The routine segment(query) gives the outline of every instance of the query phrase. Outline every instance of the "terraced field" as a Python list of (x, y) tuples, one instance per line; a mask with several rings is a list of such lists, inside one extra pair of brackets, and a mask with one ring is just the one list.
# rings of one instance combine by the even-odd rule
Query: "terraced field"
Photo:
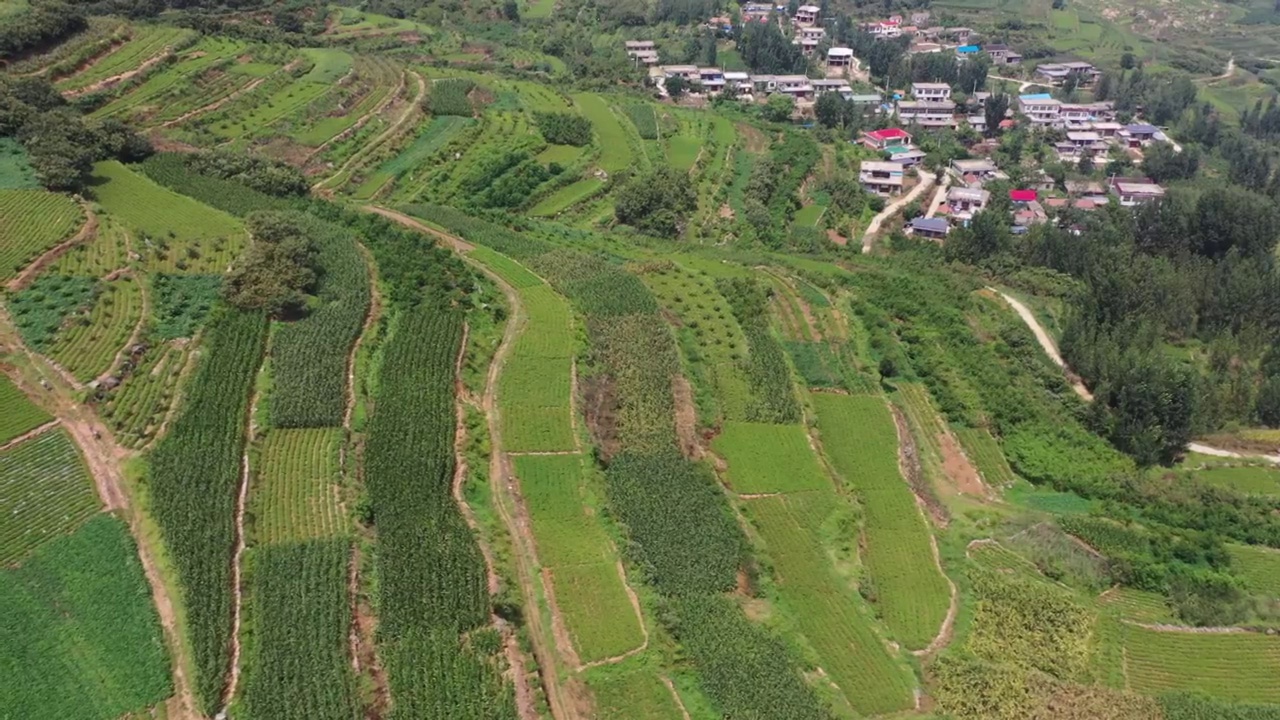
[(865, 511), (865, 561), (876, 590), (878, 610), (896, 639), (912, 650), (925, 648), (938, 632), (948, 611), (950, 591), (947, 583), (934, 562), (930, 530), (912, 492), (900, 474), (898, 463), (898, 438), (893, 421), (882, 399), (876, 396), (853, 396), (819, 393), (812, 396), (824, 450), (837, 471), (855, 492)]
[(95, 164), (93, 190), (99, 203), (112, 216), (135, 233), (134, 250), (143, 256), (142, 263), (148, 270), (173, 273), (221, 273), (242, 250), (246, 239), (243, 226), (238, 219), (160, 186), (115, 160)]
[(632, 148), (632, 142), (619, 119), (602, 96), (590, 94), (575, 94), (574, 100), (580, 112), (593, 123), (597, 143), (601, 151), (599, 165), (608, 172), (617, 172), (631, 167), (635, 154)]
[(177, 341), (146, 350), (136, 366), (119, 387), (110, 392), (100, 406), (100, 411), (105, 421), (109, 423), (118, 442), (127, 448), (141, 448), (154, 440), (177, 399), (180, 375), (187, 364), (191, 346), (185, 341)]
[(5, 444), (27, 432), (54, 419), (49, 414), (29, 400), (26, 396), (6, 375), (0, 374), (0, 407), (4, 407), (4, 413), (0, 415), (0, 444)]
[(571, 407), (570, 375), (575, 343), (571, 310), (566, 300), (545, 284), (518, 289), (528, 316), (527, 329), (517, 340), (499, 381), (498, 398), (503, 408), (502, 425), (506, 449), (511, 452), (540, 452), (573, 450), (575, 446)]
[(78, 205), (70, 197), (41, 190), (18, 189), (14, 190), (0, 190), (0, 237), (5, 238), (0, 248), (0, 280), (6, 280), (15, 276), (32, 261), (74, 234), (83, 222), (84, 216)]
[(1241, 575), (1250, 590), (1272, 597), (1280, 598), (1280, 550), (1262, 547), (1228, 544), (1227, 548), (1231, 556), (1233, 568)]
[(175, 118), (187, 111), (219, 100), (247, 83), (247, 79), (227, 72), (236, 57), (242, 55), (248, 47), (245, 43), (225, 38), (206, 38), (178, 55), (178, 60), (153, 74), (133, 90), (113, 100), (92, 113), (92, 117), (117, 117), (135, 123), (154, 124)]
[(62, 428), (54, 428), (0, 452), (0, 566), (16, 562), (30, 551), (55, 538), (73, 531), (100, 509), (100, 502), (79, 452), (69, 435)]
[(110, 369), (117, 352), (123, 349), (142, 318), (143, 306), (140, 282), (128, 276), (103, 284), (90, 311), (74, 319), (61, 332), (46, 354), (57, 361), (81, 382), (89, 382)]
[(1280, 674), (1280, 637), (1248, 632), (1216, 633), (1161, 631), (1126, 625), (1124, 632), (1125, 666), (1130, 685), (1136, 691), (1153, 694), (1177, 690), (1198, 691), (1216, 697), (1236, 701), (1280, 703), (1280, 684), (1274, 681)]
[(331, 537), (343, 534), (346, 529), (346, 519), (340, 503), (339, 452), (343, 437), (340, 428), (321, 428), (317, 429), (272, 429), (263, 441), (250, 505), (254, 520), (253, 535), (263, 543), (277, 543)]
[(83, 71), (57, 82), (55, 87), (67, 93), (82, 90), (96, 83), (139, 68), (144, 62), (188, 45), (197, 36), (192, 30), (165, 26), (135, 25), (131, 40), (118, 49), (95, 62)]
[(728, 461), (732, 489), (741, 495), (785, 493), (831, 489), (831, 480), (825, 475), (811, 446), (805, 428), (799, 425), (776, 425), (760, 423), (726, 422), (722, 433), (713, 441), (712, 449)]

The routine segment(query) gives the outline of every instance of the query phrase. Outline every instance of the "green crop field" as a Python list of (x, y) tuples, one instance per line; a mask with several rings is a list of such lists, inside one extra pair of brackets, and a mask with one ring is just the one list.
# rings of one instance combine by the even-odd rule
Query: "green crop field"
[(954, 433), (959, 440), (965, 452), (989, 486), (997, 488), (1007, 488), (1013, 485), (1017, 480), (997, 442), (987, 429), (957, 428)]
[(180, 273), (220, 273), (238, 256), (245, 243), (245, 231), (239, 219), (160, 186), (116, 161), (95, 164), (93, 193), (106, 211), (135, 232), (133, 247), (141, 255), (147, 268), (156, 271)]
[(597, 95), (587, 94), (578, 94), (573, 97), (578, 108), (593, 124), (597, 143), (601, 151), (599, 163), (602, 168), (611, 173), (630, 168), (633, 160), (633, 154), (626, 132), (617, 117), (603, 98)]
[(57, 537), (36, 551), (17, 568), (0, 570), (0, 651), (0, 717), (28, 720), (108, 719), (133, 716), (161, 703), (172, 691), (167, 651), (156, 611), (136, 549), (126, 524), (113, 516), (99, 515), (69, 536)]
[(0, 190), (0, 237), (4, 241), (0, 246), (0, 280), (5, 280), (16, 275), (32, 261), (73, 234), (85, 219), (78, 205), (70, 197), (41, 190)]
[(586, 148), (569, 145), (563, 145), (549, 144), (546, 148), (539, 153), (537, 157), (540, 162), (547, 163), (557, 163), (563, 166), (567, 166), (580, 158), (585, 151)]
[(1208, 467), (1194, 472), (1193, 477), (1202, 482), (1216, 486), (1230, 488), (1246, 493), (1262, 495), (1280, 495), (1280, 469), (1273, 466), (1241, 466), (1237, 467)]
[(583, 179), (561, 188), (534, 205), (529, 212), (532, 216), (543, 217), (548, 217), (556, 215), (562, 211), (573, 206), (594, 195), (605, 187), (605, 181), (593, 177)]
[(354, 194), (359, 199), (371, 198), (389, 182), (414, 173), (438, 151), (475, 120), (454, 116), (434, 117), (409, 146), (368, 175)]
[(799, 425), (779, 425), (731, 421), (725, 423), (721, 434), (713, 441), (712, 449), (728, 463), (730, 484), (734, 491), (740, 494), (784, 493), (831, 488), (831, 482), (824, 472), (810, 444), (805, 428)]
[(550, 17), (554, 10), (556, 0), (528, 0), (528, 3), (522, 13), (526, 17), (533, 19)]
[(83, 243), (76, 244), (55, 260), (43, 273), (66, 276), (75, 276), (99, 278), (127, 265), (129, 237), (127, 232), (118, 222), (106, 217), (100, 217), (98, 230), (93, 238)]
[(676, 135), (666, 139), (667, 145), (667, 159), (672, 166), (680, 170), (687, 171), (692, 169), (703, 147), (703, 140), (699, 137), (684, 135)]
[(196, 36), (193, 30), (153, 25), (135, 25), (133, 39), (84, 71), (73, 75), (55, 84), (59, 90), (68, 91), (83, 89), (98, 82), (138, 68), (146, 61), (190, 43)]
[(32, 167), (25, 149), (15, 140), (11, 138), (0, 138), (0, 190), (27, 189), (34, 189), (39, 187)]
[(1228, 544), (1227, 548), (1231, 555), (1232, 567), (1244, 580), (1249, 589), (1271, 597), (1280, 597), (1280, 550), (1262, 547)]
[(73, 530), (100, 509), (100, 502), (78, 449), (67, 433), (60, 427), (42, 433), (0, 452), (0, 566), (13, 563), (38, 546)]
[(263, 441), (251, 502), (255, 538), (264, 543), (277, 543), (329, 537), (342, 534), (346, 523), (339, 505), (339, 449), (343, 441), (341, 428), (316, 429), (271, 429)]
[(563, 615), (581, 660), (588, 662), (620, 654), (639, 646), (643, 641), (643, 635), (619, 573), (617, 554), (601, 524), (599, 510), (589, 511), (584, 475), (583, 457), (578, 455), (516, 456), (512, 461), (530, 517), (539, 560), (550, 571), (557, 603)]
[(248, 44), (224, 38), (206, 38), (195, 45), (175, 62), (152, 74), (140, 85), (93, 112), (94, 117), (126, 117), (140, 121), (161, 121), (179, 117), (183, 112), (215, 102), (241, 86), (241, 80), (222, 71), (221, 67), (248, 48)]
[(818, 530), (841, 500), (831, 491), (810, 491), (746, 501), (745, 512), (759, 531), (775, 569), (782, 601), (791, 612), (805, 637), (817, 652), (823, 668), (859, 713), (872, 715), (904, 710), (912, 706), (913, 682), (908, 672), (897, 665), (872, 627), (871, 613), (833, 567)]
[(813, 395), (823, 447), (837, 471), (856, 493), (865, 511), (865, 559), (877, 596), (877, 608), (896, 639), (912, 650), (926, 647), (938, 632), (949, 606), (949, 585), (936, 567), (930, 545), (930, 531), (912, 492), (899, 472), (896, 428), (884, 401), (876, 396), (850, 396), (820, 393)]
[(103, 418), (110, 424), (117, 441), (126, 447), (140, 448), (153, 440), (177, 399), (178, 381), (190, 354), (191, 346), (184, 341), (180, 343), (166, 343), (146, 351), (133, 371), (126, 377), (121, 385), (110, 393), (99, 408)]
[(75, 318), (62, 329), (46, 353), (58, 362), (82, 382), (89, 382), (110, 369), (117, 352), (123, 349), (142, 316), (142, 296), (139, 281), (129, 277), (124, 277), (101, 285), (101, 291), (97, 293), (91, 309), (86, 313)]
[(643, 664), (633, 668), (629, 666), (632, 661), (627, 661), (626, 668), (603, 668), (588, 676), (588, 685), (595, 695), (596, 717), (600, 720), (679, 720), (683, 717), (669, 690), (653, 668)]
[(348, 73), (353, 67), (354, 59), (349, 53), (338, 49), (328, 49), (306, 48), (302, 52), (314, 65), (310, 71), (301, 79), (304, 81), (331, 85), (335, 83)]
[(571, 368), (575, 345), (572, 312), (567, 301), (545, 284), (517, 289), (527, 312), (526, 326), (514, 344), (499, 381), (498, 392), (505, 446), (508, 451), (515, 452), (572, 450), (575, 446), (571, 406)]
[(1275, 681), (1280, 675), (1280, 637), (1248, 632), (1214, 633), (1159, 631), (1126, 625), (1124, 632), (1125, 669), (1131, 688), (1139, 692), (1154, 694), (1177, 690), (1197, 691), (1219, 698), (1238, 701), (1280, 703), (1280, 684)]
[(1118, 587), (1108, 591), (1099, 597), (1099, 605), (1123, 619), (1146, 623), (1163, 623), (1176, 624), (1177, 621), (1165, 597), (1155, 593), (1124, 587)]
[(0, 407), (4, 408), (4, 412), (0, 415), (0, 445), (7, 443), (19, 436), (52, 420), (52, 416), (29, 400), (23, 392), (5, 375), (0, 372)]

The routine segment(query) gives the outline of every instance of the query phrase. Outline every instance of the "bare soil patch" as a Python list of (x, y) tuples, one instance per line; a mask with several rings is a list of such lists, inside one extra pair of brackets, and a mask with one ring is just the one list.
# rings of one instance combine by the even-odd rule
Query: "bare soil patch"
[(675, 404), (675, 422), (678, 440), (682, 451), (686, 458), (693, 460), (699, 460), (703, 455), (703, 450), (697, 430), (697, 413), (693, 398), (693, 393), (691, 385), (683, 375), (677, 374), (672, 377), (672, 391)]
[(899, 408), (891, 403), (887, 403), (895, 422), (899, 443), (899, 465), (901, 471), (917, 500), (940, 527), (946, 527), (949, 522), (949, 513), (936, 496), (922, 472), (918, 449), (905, 416)]
[(939, 433), (937, 437), (943, 458), (943, 470), (946, 475), (961, 493), (977, 497), (987, 497), (989, 492), (980, 475), (964, 453), (955, 438), (949, 433)]

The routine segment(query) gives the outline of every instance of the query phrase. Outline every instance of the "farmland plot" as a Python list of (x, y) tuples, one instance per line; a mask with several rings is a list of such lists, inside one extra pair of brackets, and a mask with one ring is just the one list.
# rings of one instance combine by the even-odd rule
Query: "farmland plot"
[(120, 519), (104, 514), (91, 519), (73, 534), (50, 540), (15, 568), (0, 571), (0, 668), (0, 717), (28, 720), (113, 720), (160, 703), (172, 693), (169, 661), (157, 614), (129, 529)]
[(0, 566), (20, 560), (27, 553), (54, 538), (72, 531), (100, 509), (100, 502), (78, 449), (68, 434), (62, 428), (54, 428), (0, 452)]
[(0, 374), (0, 406), (4, 411), (0, 416), (0, 445), (7, 443), (17, 437), (54, 419), (48, 413), (30, 401), (22, 391), (5, 374)]
[(588, 686), (593, 690), (598, 720), (681, 720), (682, 716), (670, 692), (654, 670), (648, 667), (624, 670), (620, 667), (601, 670), (596, 676), (588, 676)]
[(102, 284), (91, 308), (87, 313), (72, 319), (71, 325), (62, 330), (47, 352), (50, 357), (58, 362), (82, 382), (88, 382), (110, 369), (117, 352), (125, 346), (142, 316), (141, 281), (126, 277)]
[(135, 232), (134, 250), (143, 256), (142, 264), (149, 270), (176, 273), (221, 273), (242, 250), (245, 242), (245, 230), (238, 219), (160, 186), (115, 160), (96, 164), (93, 192), (105, 210)]
[(1273, 597), (1280, 597), (1280, 551), (1269, 548), (1232, 544), (1228, 544), (1227, 548), (1231, 556), (1232, 566), (1243, 578), (1249, 589)]
[(574, 450), (574, 433), (571, 412), (571, 386), (570, 377), (574, 344), (572, 314), (567, 301), (544, 284), (518, 289), (528, 315), (526, 327), (516, 341), (499, 381), (498, 396), (502, 409), (502, 422), (505, 448), (511, 452)]
[(40, 190), (0, 190), (0, 238), (4, 239), (0, 249), (0, 280), (6, 280), (15, 276), (33, 260), (72, 235), (83, 221), (83, 214), (77, 204), (69, 197)]
[(922, 649), (930, 643), (941, 626), (949, 608), (949, 586), (934, 562), (929, 528), (899, 470), (896, 427), (882, 399), (877, 396), (850, 396), (819, 393), (813, 397), (824, 449), (834, 467), (856, 493), (865, 511), (866, 554), (865, 561), (876, 590), (878, 611), (895, 637), (910, 649)]
[(1275, 681), (1280, 675), (1280, 637), (1248, 632), (1228, 633), (1206, 633), (1151, 630), (1127, 625), (1124, 629), (1125, 666), (1131, 686), (1136, 691), (1153, 694), (1177, 690), (1190, 690), (1229, 700), (1280, 704), (1280, 684)]
[(264, 543), (279, 543), (325, 538), (344, 534), (347, 523), (339, 504), (339, 449), (343, 441), (341, 428), (325, 429), (271, 429), (264, 439), (250, 505), (252, 512), (255, 538)]
[(140, 85), (93, 112), (92, 117), (120, 117), (133, 121), (162, 120), (169, 119), (171, 113), (183, 111), (211, 103), (237, 88), (239, 79), (226, 73), (224, 68), (248, 47), (245, 43), (224, 38), (207, 38), (198, 43), (172, 63), (149, 77)]
[(723, 431), (713, 442), (713, 449), (724, 457), (729, 465), (729, 475), (734, 491), (740, 494), (785, 493), (809, 490), (831, 490), (831, 482), (824, 473), (809, 443), (809, 439), (804, 427), (799, 425), (776, 425), (761, 423), (726, 422)]
[(147, 25), (139, 25), (134, 28), (133, 38), (121, 48), (103, 58), (85, 70), (56, 83), (56, 87), (64, 92), (79, 90), (122, 73), (136, 69), (148, 60), (170, 51), (186, 46), (197, 37), (195, 31), (171, 27)]
[(109, 392), (99, 405), (102, 416), (110, 425), (117, 441), (125, 447), (140, 448), (154, 440), (164, 421), (176, 402), (180, 376), (189, 358), (191, 346), (183, 340), (150, 348), (138, 359), (135, 367), (117, 388)]
[(635, 155), (631, 146), (631, 142), (619, 119), (601, 96), (589, 94), (578, 94), (573, 97), (578, 109), (593, 123), (597, 145), (601, 148), (600, 166), (608, 172), (616, 172), (630, 168)]
[(620, 654), (639, 646), (644, 638), (617, 567), (617, 554), (607, 534), (601, 526), (601, 510), (589, 509), (584, 484), (584, 458), (580, 455), (553, 456), (516, 456), (513, 464), (530, 517), (540, 563), (550, 571), (558, 605), (564, 616), (581, 661), (590, 662)]
[(119, 223), (105, 217), (100, 217), (98, 230), (94, 237), (83, 243), (76, 244), (55, 260), (42, 274), (99, 278), (127, 265), (129, 240), (128, 233)]
[(1245, 466), (1227, 467), (1209, 467), (1193, 472), (1193, 478), (1210, 485), (1235, 489), (1244, 493), (1263, 495), (1280, 496), (1280, 470), (1273, 466)]

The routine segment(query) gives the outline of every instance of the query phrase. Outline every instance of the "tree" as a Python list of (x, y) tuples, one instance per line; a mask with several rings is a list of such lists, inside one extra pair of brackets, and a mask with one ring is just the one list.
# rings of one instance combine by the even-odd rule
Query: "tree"
[(1280, 428), (1280, 375), (1275, 375), (1266, 379), (1259, 389), (1255, 407), (1259, 422), (1268, 427)]
[(785, 122), (789, 121), (795, 108), (795, 101), (789, 96), (782, 93), (776, 93), (768, 97), (765, 104), (761, 109), (761, 115), (765, 120), (773, 122)]
[(968, 227), (958, 228), (949, 235), (944, 249), (947, 259), (974, 264), (1008, 250), (1011, 243), (1007, 209), (1000, 207), (1001, 203), (993, 203), (990, 207), (976, 214)]
[(516, 22), (520, 20), (518, 3), (514, 0), (505, 0), (503, 7), (503, 13), (507, 20), (514, 22)]
[(682, 76), (676, 75), (665, 79), (664, 86), (668, 95), (675, 101), (684, 94), (688, 88), (688, 82)]
[(697, 195), (689, 175), (669, 166), (662, 166), (650, 172), (634, 176), (624, 184), (617, 194), (615, 204), (615, 214), (618, 221), (636, 228), (645, 233), (660, 237), (674, 237), (678, 236), (689, 213), (697, 208)]
[(1199, 166), (1199, 152), (1193, 148), (1188, 148), (1181, 152), (1176, 152), (1170, 143), (1155, 143), (1144, 151), (1142, 169), (1147, 176), (1159, 183), (1190, 178), (1195, 175)]
[(1077, 166), (1079, 172), (1084, 175), (1089, 176), (1093, 174), (1095, 167), (1093, 157), (1091, 153), (1086, 152), (1081, 156)]
[(317, 276), (317, 248), (303, 231), (296, 212), (263, 211), (249, 215), (245, 222), (252, 239), (248, 248), (227, 274), (223, 287), (223, 295), (230, 304), (245, 310), (264, 310), (277, 317), (299, 312), (306, 306), (308, 293), (314, 288)]
[(999, 133), (999, 127), (1005, 116), (1010, 106), (1010, 99), (1007, 93), (994, 93), (988, 97), (984, 107), (985, 133), (989, 138)]
[(1124, 52), (1120, 59), (1120, 67), (1125, 70), (1130, 70), (1137, 67), (1137, 63), (1136, 56), (1131, 52)]
[(817, 99), (814, 110), (817, 121), (825, 127), (834, 128), (843, 124), (846, 116), (846, 101), (837, 93), (825, 93)]

